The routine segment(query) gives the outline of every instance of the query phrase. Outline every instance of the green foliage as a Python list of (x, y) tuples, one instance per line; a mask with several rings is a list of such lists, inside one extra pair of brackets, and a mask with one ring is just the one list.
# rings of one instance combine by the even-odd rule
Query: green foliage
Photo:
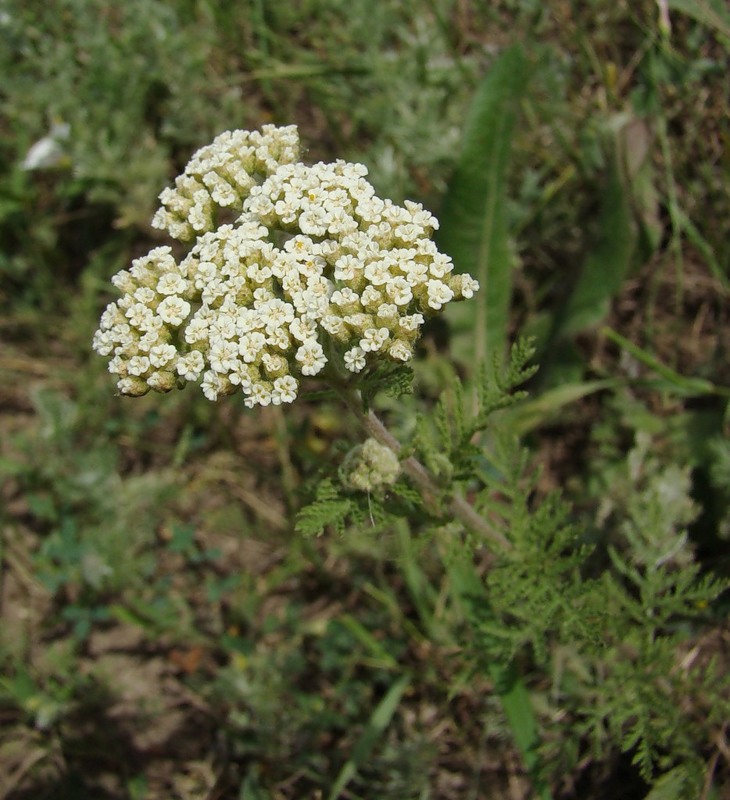
[(513, 262), (508, 241), (505, 184), (510, 152), (519, 106), (528, 85), (529, 72), (526, 55), (520, 46), (515, 45), (501, 54), (492, 66), (476, 93), (466, 122), (461, 153), (445, 199), (438, 239), (439, 244), (454, 260), (458, 271), (468, 273), (479, 280), (481, 288), (476, 297), (476, 310), (461, 312), (476, 320), (476, 330), (470, 333), (472, 346), (464, 352), (465, 359), (479, 364), (484, 362), (490, 354), (502, 355), (506, 349)]
[[(702, 783), (712, 727), (704, 727), (707, 706), (712, 704), (714, 724), (728, 714), (727, 688), (712, 660), (695, 665), (679, 656), (688, 650), (687, 631), (709, 621), (708, 611), (729, 583), (704, 573), (689, 541), (688, 528), (698, 516), (689, 467), (666, 461), (657, 449), (658, 424), (647, 414), (648, 430), (643, 430), (641, 416), (629, 416), (637, 431), (634, 446), (627, 454), (615, 452), (604, 468), (593, 522), (575, 515), (570, 505), (555, 492), (539, 499), (539, 472), (529, 468), (529, 456), (509, 429), (509, 412), (504, 414), (486, 449), (473, 443), (474, 433), (486, 429), (493, 413), (511, 403), (507, 391), (529, 375), (529, 347), (516, 348), (506, 377), (481, 384), (475, 411), (468, 415), (459, 383), (442, 395), (432, 416), (433, 436), (425, 435), (431, 427), (421, 420), (417, 450), (445, 487), (460, 479), (480, 484), (474, 505), (511, 544), (490, 566), (482, 587), (462, 575), (482, 541), (474, 536), (449, 548), (454, 586), (470, 632), (465, 640), (477, 666), (490, 672), (507, 712), (519, 720), (516, 735), (524, 728), (523, 756), (543, 778), (574, 767), (567, 754), (580, 750), (580, 736), (590, 735), (595, 754), (612, 747), (628, 753), (649, 785), (670, 771), (695, 794)], [(515, 674), (500, 664), (550, 674), (560, 651), (572, 654), (555, 676), (553, 692), (563, 711), (571, 713), (578, 740), (566, 741), (566, 731), (545, 730), (544, 764), (554, 762), (558, 746), (562, 754), (553, 773), (529, 757), (534, 743), (527, 718), (510, 709), (509, 691)]]
[[(77, 676), (75, 680), (71, 680), (62, 683), (58, 680), (47, 676), (33, 675), (23, 664), (10, 668), (0, 680), (0, 698), (15, 705), (32, 720), (34, 725), (42, 731), (53, 727), (55, 723), (67, 713), (74, 694), (85, 687), (86, 681), (83, 676)], [(7, 662), (3, 667), (8, 667)]]
[(662, 362), (654, 355), (644, 350), (610, 329), (604, 329), (605, 335), (624, 349), (640, 362), (648, 367), (652, 372), (660, 377), (662, 381), (672, 393), (692, 396), (718, 394), (726, 397), (730, 396), (730, 392), (727, 388), (715, 386), (712, 382), (700, 378), (686, 377)]
[[(86, 193), (89, 201), (118, 207), (118, 225), (146, 224), (155, 198), (171, 173), (170, 154), (176, 147), (194, 146), (235, 111), (224, 93), (224, 109), (215, 96), (225, 87), (212, 85), (205, 73), (211, 34), (187, 27), (178, 4), (155, 2), (132, 2), (115, 9), (103, 0), (88, 2), (65, 0), (52, 9), (42, 4), (12, 4), (3, 31), (10, 48), (4, 49), (6, 84), (3, 91), (11, 98), (5, 109), (6, 118), (17, 131), (23, 130), (20, 141), (45, 134), (51, 120), (68, 122), (72, 130), (64, 147), (73, 175), (64, 180), (66, 193)], [(8, 78), (11, 63), (13, 79)]]
[[(504, 518), (514, 549), (496, 565), (487, 578), (487, 587), (497, 621), (489, 632), (493, 638), (493, 647), (503, 660), (512, 660), (524, 647), (529, 647), (537, 663), (547, 666), (556, 635), (559, 641), (594, 641), (599, 635), (601, 620), (594, 615), (601, 606), (592, 602), (590, 580), (584, 585), (579, 573), (588, 553), (578, 544), (576, 532), (567, 522), (568, 510), (557, 498), (550, 498), (534, 510), (529, 502), (532, 486), (519, 486), (516, 474), (506, 474), (503, 488), (505, 499), (498, 510)], [(534, 580), (539, 573), (540, 581)]]
[[(299, 4), (194, 0), (20, 2), (0, 1), (0, 375), (1, 578), (0, 783), (8, 794), (32, 797), (326, 797), (341, 785), (353, 797), (401, 800), (507, 794), (529, 773), (534, 795), (660, 799), (720, 796), (729, 774), (722, 735), (729, 717), (725, 630), (730, 504), (726, 344), (729, 249), (727, 12), (721, 0), (566, 4), (309, 0)], [(311, 161), (341, 157), (366, 163), (380, 195), (423, 201), (443, 218), (443, 242), (491, 269), (481, 276), (486, 317), (464, 302), (420, 343), (411, 396), (408, 369), (368, 374), (363, 395), (430, 478), (427, 491), (406, 475), (382, 492), (352, 492), (336, 479), (343, 452), (361, 440), (333, 389), (309, 393), (301, 406), (246, 415), (234, 401), (116, 400), (84, 361), (103, 300), (100, 280), (150, 247), (147, 224), (158, 193), (195, 149), (223, 129), (297, 122)], [(480, 368), (472, 356), (481, 337), (504, 343), (518, 329), (533, 337), (537, 357), (522, 356)], [(53, 166), (23, 169), (31, 146), (67, 122)], [(474, 528), (453, 514), (460, 498), (485, 525)], [(315, 497), (301, 512), (293, 539), (287, 522), (301, 499)], [(484, 529), (500, 531), (512, 546), (493, 550)], [(541, 371), (521, 398), (535, 360)], [(470, 187), (477, 205), (457, 205)]]
[(359, 386), (362, 399), (363, 408), (367, 411), (378, 393), (383, 392), (386, 396), (396, 398), (412, 393), (413, 369), (407, 365), (401, 365), (385, 362), (377, 363), (364, 374), (362, 382)]
[(385, 530), (391, 523), (393, 517), (416, 519), (429, 519), (430, 515), (419, 492), (402, 479), (379, 492), (357, 492), (350, 489), (344, 484), (328, 477), (317, 483), (314, 500), (299, 510), (296, 521), (296, 530), (306, 536), (321, 536), (327, 529), (342, 536), (348, 528), (367, 526), (375, 533), (376, 529)]
[(421, 417), (416, 432), (416, 447), (426, 463), (436, 475), (446, 472), (456, 478), (469, 478), (474, 470), (475, 461), (484, 460), (484, 455), (477, 437), (492, 425), (497, 412), (515, 405), (526, 397), (526, 393), (517, 389), (536, 373), (538, 367), (530, 362), (535, 352), (531, 340), (521, 339), (512, 347), (506, 365), (501, 357), (495, 355), (490, 366), (482, 364), (474, 385), (475, 398), (468, 398), (465, 388), (458, 378), (454, 379), (449, 391), (443, 393), (436, 404), (432, 415)]
[(668, 0), (668, 7), (673, 10), (679, 11), (692, 17), (710, 28), (714, 29), (730, 43), (730, 13), (720, 0), (699, 0), (699, 2), (688, 2), (688, 0)]
[[(557, 675), (561, 709), (575, 714), (575, 730), (591, 732), (596, 753), (611, 745), (629, 753), (648, 783), (664, 772), (679, 767), (693, 794), (702, 783), (705, 751), (711, 746), (705, 725), (709, 705), (716, 725), (729, 711), (726, 682), (720, 681), (716, 663), (693, 666), (680, 660), (688, 622), (706, 618), (706, 610), (727, 586), (727, 582), (700, 575), (700, 567), (693, 559), (683, 526), (693, 518), (687, 476), (670, 467), (654, 473), (640, 492), (633, 492), (623, 525), (620, 544), (607, 550), (611, 559), (596, 572), (595, 551), (582, 544), (570, 519), (570, 508), (554, 497), (533, 505), (534, 480), (525, 480), (524, 463), (510, 444), (496, 462), (501, 468), (499, 481), (485, 474), (488, 495), (499, 493), (500, 502), (488, 502), (493, 525), (499, 519), (515, 548), (498, 560), (486, 577), (488, 603), (472, 600), (466, 607), (476, 655), (487, 663), (534, 663), (549, 672), (556, 650), (572, 652), (571, 666)], [(565, 752), (565, 729), (557, 735), (555, 746)], [(556, 756), (549, 746), (546, 751), (548, 762)]]
[(640, 120), (620, 118), (606, 122), (607, 155), (608, 165), (602, 188), (602, 203), (597, 222), (596, 243), (586, 256), (565, 304), (555, 315), (548, 347), (556, 341), (602, 321), (608, 313), (611, 299), (618, 293), (632, 265), (637, 242), (637, 230), (632, 193), (637, 185), (636, 176), (645, 164), (648, 153), (647, 134)]
[[(36, 568), (40, 581), (54, 594), (63, 587), (76, 586), (84, 603), (97, 601), (107, 592), (117, 591), (136, 574), (141, 582), (152, 568), (148, 550), (164, 499), (171, 496), (172, 478), (162, 472), (152, 476), (120, 478), (117, 469), (117, 452), (107, 438), (89, 437), (79, 405), (57, 393), (41, 392), (36, 395), (39, 430), (31, 437), (17, 442), (25, 450), (25, 460), (0, 465), (0, 474), (12, 475), (26, 495), (30, 513), (42, 538), (36, 554)], [(92, 447), (81, 444), (88, 436), (94, 443)]]
[[(427, 745), (415, 743), (411, 749), (395, 747), (388, 729), (400, 726), (401, 704), (412, 680), (409, 674), (393, 677), (399, 645), (382, 610), (370, 609), (365, 616), (367, 627), (354, 618), (344, 616), (329, 620), (307, 620), (307, 607), (294, 604), (289, 607), (286, 621), (266, 619), (272, 646), (262, 648), (255, 638), (237, 643), (231, 651), (230, 663), (220, 671), (217, 682), (209, 687), (210, 696), (220, 695), (230, 710), (225, 729), (227, 748), (240, 759), (247, 791), (265, 792), (269, 782), (264, 777), (277, 762), (286, 762), (305, 794), (305, 786), (326, 786), (328, 794), (335, 798), (346, 785), (352, 791), (367, 792), (369, 785), (376, 784), (383, 798), (417, 798), (426, 783), (418, 758), (427, 752)], [(312, 739), (332, 741), (328, 748), (309, 748)], [(376, 665), (375, 653), (385, 654), (380, 666)], [(378, 630), (382, 633), (376, 640), (368, 630)]]
[(408, 687), (410, 680), (409, 675), (404, 675), (394, 684), (389, 689), (374, 711), (358, 742), (354, 746), (351, 757), (342, 768), (329, 795), (329, 800), (336, 800), (344, 789), (371, 756), (374, 745), (382, 736), (398, 707), (401, 697)]
[[(699, 787), (709, 743), (699, 722), (708, 701), (717, 711), (718, 721), (729, 710), (713, 662), (695, 668), (678, 663), (688, 624), (699, 625), (727, 583), (702, 573), (688, 541), (687, 528), (697, 516), (689, 470), (656, 457), (650, 433), (638, 432), (634, 448), (607, 467), (595, 522), (607, 530), (603, 538), (589, 536), (572, 517), (571, 506), (554, 493), (537, 501), (539, 473), (529, 468), (529, 457), (509, 429), (509, 408), (524, 395), (515, 389), (533, 374), (531, 343), (521, 342), (514, 347), (507, 367), (483, 371), (470, 404), (459, 381), (442, 393), (431, 416), (421, 418), (408, 453), (422, 460), (442, 494), (436, 501), (443, 504), (461, 482), (478, 487), (474, 505), (511, 544), (488, 570), (483, 587), (462, 575), (474, 553), (484, 542), (471, 530), (466, 547), (451, 544), (452, 580), (469, 628), (468, 647), (477, 665), (491, 674), (537, 785), (555, 775), (535, 757), (537, 728), (521, 690), (515, 695), (516, 668), (551, 673), (556, 651), (572, 652), (570, 666), (554, 677), (556, 693), (566, 692), (560, 703), (572, 714), (579, 737), (567, 747), (557, 769), (572, 769), (568, 754), (580, 750), (580, 736), (590, 735), (595, 752), (611, 747), (629, 753), (647, 783), (672, 770), (680, 770), (683, 783)], [(302, 513), (308, 530), (319, 533), (327, 524), (342, 532), (357, 504), (330, 481), (320, 487), (316, 502)], [(385, 525), (394, 510), (377, 498), (367, 497), (377, 511), (370, 519)], [(549, 764), (553, 759), (550, 726), (543, 748)], [(411, 525), (426, 518), (416, 512), (426, 498), (408, 514)], [(475, 437), (491, 431), (488, 448)], [(692, 697), (692, 708), (684, 707), (679, 699)], [(496, 413), (503, 423), (494, 428)]]
[(717, 505), (719, 509), (717, 535), (721, 540), (726, 541), (730, 538), (730, 439), (718, 437), (710, 442), (711, 461), (710, 466), (710, 480), (717, 493)]
[[(451, 392), (444, 392), (428, 420), (421, 416), (412, 443), (404, 445), (402, 455), (415, 452), (428, 468), (435, 482), (446, 486), (460, 479), (469, 480), (473, 472), (475, 460), (482, 457), (480, 447), (473, 441), (476, 435), (488, 427), (495, 412), (516, 404), (525, 394), (515, 390), (535, 373), (536, 366), (528, 364), (534, 351), (530, 341), (520, 341), (512, 348), (509, 363), (502, 367), (501, 359), (495, 358), (491, 372), (483, 369), (476, 389), (477, 401), (474, 412), (468, 412), (461, 381), (455, 380)], [(377, 493), (352, 492), (341, 479), (338, 484), (328, 476), (317, 485), (314, 500), (299, 511), (295, 529), (306, 535), (321, 535), (328, 526), (341, 535), (348, 524), (360, 524), (367, 519), (374, 526), (395, 515), (431, 524), (439, 518), (415, 486), (405, 478)], [(366, 412), (373, 395), (378, 391), (397, 397), (410, 391), (413, 377), (412, 369), (384, 364), (364, 377), (363, 406)], [(449, 518), (446, 511), (441, 518)]]
[(331, 479), (325, 479), (318, 484), (314, 501), (299, 511), (296, 526), (296, 530), (304, 535), (321, 535), (327, 526), (332, 526), (335, 531), (340, 534), (344, 532), (346, 520), (353, 509), (353, 503), (351, 499), (342, 496), (341, 490), (336, 486)]

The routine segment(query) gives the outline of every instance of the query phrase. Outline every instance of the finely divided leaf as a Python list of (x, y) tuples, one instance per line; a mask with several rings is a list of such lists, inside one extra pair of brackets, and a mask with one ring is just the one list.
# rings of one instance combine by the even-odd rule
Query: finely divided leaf
[(326, 527), (332, 526), (339, 533), (344, 532), (345, 522), (353, 507), (352, 500), (341, 496), (331, 480), (323, 480), (317, 488), (316, 499), (310, 504), (302, 508), (297, 515), (296, 530), (304, 535), (321, 535)]

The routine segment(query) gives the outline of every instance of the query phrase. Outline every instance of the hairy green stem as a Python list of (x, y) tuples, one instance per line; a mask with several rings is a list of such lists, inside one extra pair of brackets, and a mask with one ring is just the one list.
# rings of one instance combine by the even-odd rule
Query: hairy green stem
[[(401, 444), (372, 410), (364, 413), (358, 391), (347, 388), (335, 387), (349, 408), (357, 417), (369, 435), (391, 450), (400, 458)], [(454, 493), (449, 499), (449, 508), (452, 514), (471, 530), (486, 540), (498, 545), (502, 550), (510, 550), (513, 546), (502, 534), (492, 528), (465, 498)], [(412, 455), (401, 461), (401, 467), (419, 490), (425, 502), (438, 513), (438, 498), (443, 492), (436, 480), (424, 465)]]

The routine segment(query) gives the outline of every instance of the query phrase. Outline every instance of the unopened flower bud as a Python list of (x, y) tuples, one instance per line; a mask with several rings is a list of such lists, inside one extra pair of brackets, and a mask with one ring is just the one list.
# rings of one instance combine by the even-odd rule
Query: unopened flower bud
[(400, 473), (400, 465), (397, 455), (388, 447), (382, 444), (373, 438), (369, 438), (362, 445), (358, 445), (349, 452), (344, 461), (341, 470), (343, 482), (351, 488), (356, 490), (368, 492), (375, 491), (392, 484), (397, 480)]

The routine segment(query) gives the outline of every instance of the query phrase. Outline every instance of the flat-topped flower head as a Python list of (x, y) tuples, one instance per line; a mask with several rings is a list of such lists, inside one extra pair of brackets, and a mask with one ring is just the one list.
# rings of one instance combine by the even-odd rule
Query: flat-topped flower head
[(194, 154), (183, 175), (159, 196), (162, 204), (151, 223), (190, 248), (178, 262), (171, 247), (157, 247), (111, 279), (123, 296), (105, 309), (92, 347), (109, 360), (109, 371), (118, 376), (119, 393), (138, 396), (151, 389), (163, 392), (196, 380), (209, 400), (242, 391), (246, 406), (290, 403), (298, 396), (301, 378), (327, 374), (328, 368), (341, 375), (361, 373), (382, 358), (399, 363), (411, 360), (421, 324), (449, 302), (471, 297), (480, 287), (470, 275), (454, 275), (452, 259), (438, 251), (431, 238), (439, 221), (419, 204), (407, 200), (403, 207), (377, 197), (363, 165), (339, 161), (308, 166), (299, 161), (300, 146), (296, 127), (265, 126), (259, 131), (228, 131)]

